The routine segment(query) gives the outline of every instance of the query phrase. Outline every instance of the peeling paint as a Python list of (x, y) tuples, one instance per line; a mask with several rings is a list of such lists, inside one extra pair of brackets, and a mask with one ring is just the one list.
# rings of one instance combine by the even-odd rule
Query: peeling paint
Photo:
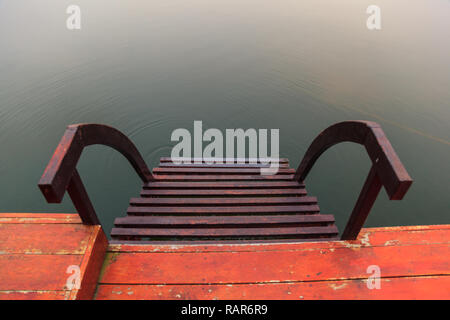
[(361, 248), (361, 244), (356, 243), (352, 243), (349, 241), (344, 241), (340, 242), (344, 245), (344, 247), (352, 249), (357, 248)]
[(389, 240), (385, 242), (384, 245), (384, 246), (399, 245), (400, 243), (400, 241), (398, 240)]
[(334, 290), (339, 290), (344, 288), (349, 284), (345, 283), (343, 283), (339, 285), (337, 284), (329, 284), (330, 287)]
[(366, 234), (365, 232), (361, 238), (360, 236), (360, 240), (362, 244), (367, 246), (371, 246), (369, 238), (370, 233), (369, 235), (368, 231)]

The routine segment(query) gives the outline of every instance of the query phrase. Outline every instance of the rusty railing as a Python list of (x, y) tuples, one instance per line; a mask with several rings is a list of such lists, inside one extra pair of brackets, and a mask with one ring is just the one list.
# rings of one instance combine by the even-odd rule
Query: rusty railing
[(84, 148), (90, 145), (99, 144), (111, 147), (118, 151), (127, 158), (138, 174), (144, 183), (151, 181), (153, 177), (145, 162), (133, 143), (123, 134), (119, 131), (109, 126), (97, 124), (77, 124), (68, 126), (66, 131), (55, 151), (40, 180), (38, 185), (48, 203), (59, 203), (61, 202), (66, 190), (70, 197), (84, 224), (93, 225), (101, 224), (97, 216), (76, 168), (79, 159)]
[(363, 145), (368, 153), (372, 162), (372, 166), (347, 224), (341, 238), (343, 240), (352, 240), (356, 239), (383, 185), (386, 190), (388, 195), (391, 200), (399, 200), (403, 198), (412, 183), (411, 179), (381, 128), (377, 123), (366, 121), (345, 121), (331, 126), (319, 134), (309, 147), (296, 172), (294, 179), (300, 182), (304, 180), (314, 164), (321, 154), (333, 145), (343, 142), (353, 142)]

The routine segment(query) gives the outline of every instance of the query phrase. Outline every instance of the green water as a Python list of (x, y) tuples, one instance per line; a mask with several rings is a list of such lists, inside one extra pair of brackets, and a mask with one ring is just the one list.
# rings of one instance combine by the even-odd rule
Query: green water
[[(111, 125), (123, 131), (134, 141), (150, 166), (156, 165), (160, 156), (169, 156), (171, 148), (170, 133), (177, 128), (192, 128), (194, 120), (202, 120), (204, 128), (280, 128), (280, 155), (290, 159), (292, 167), (296, 167), (310, 143), (319, 132), (335, 122), (351, 119), (367, 119), (380, 123), (414, 181), (413, 185), (403, 201), (389, 201), (384, 190), (380, 195), (365, 226), (382, 226), (450, 223), (449, 201), (450, 163), (450, 2), (446, 0), (409, 0), (279, 1), (224, 1), (130, 1), (0, 0), (0, 212), (75, 212), (67, 196), (61, 204), (47, 204), (36, 185), (67, 124), (83, 122), (97, 122)], [(334, 214), (342, 231), (370, 167), (368, 156), (360, 145), (341, 144), (326, 152), (316, 164), (307, 181), (309, 194), (318, 196), (322, 212)], [(138, 194), (141, 183), (124, 157), (107, 147), (93, 146), (85, 150), (78, 168), (107, 233), (114, 218), (125, 214), (129, 198)], [(370, 32), (366, 27), (366, 8), (373, 3), (381, 7), (382, 30)], [(66, 7), (75, 3), (81, 7), (81, 30), (68, 31), (66, 27)]]

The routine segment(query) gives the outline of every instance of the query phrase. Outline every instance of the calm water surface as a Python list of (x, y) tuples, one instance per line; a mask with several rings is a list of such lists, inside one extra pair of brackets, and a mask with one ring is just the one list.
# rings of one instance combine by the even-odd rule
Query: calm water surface
[[(62, 204), (47, 205), (36, 185), (68, 123), (97, 122), (112, 125), (130, 136), (151, 166), (156, 165), (160, 156), (169, 156), (172, 144), (170, 134), (176, 128), (192, 128), (193, 120), (202, 120), (205, 128), (280, 128), (280, 155), (290, 158), (292, 167), (297, 166), (310, 143), (319, 132), (335, 122), (351, 119), (379, 121), (415, 182), (403, 201), (389, 201), (384, 190), (375, 205), (366, 226), (381, 226), (450, 223), (450, 128), (450, 2), (446, 0), (424, 0), (264, 1), (205, 1), (127, 1), (0, 0), (0, 212), (75, 212), (67, 195)], [(359, 145), (342, 144), (331, 149), (321, 157), (308, 178), (309, 192), (319, 197), (322, 212), (335, 214), (340, 230), (345, 225), (370, 166), (369, 158)], [(105, 147), (95, 146), (85, 150), (79, 165), (79, 170), (104, 226), (109, 233), (114, 217), (124, 215), (130, 197), (139, 194), (140, 182), (128, 162), (116, 152)], [(69, 32), (65, 26), (67, 6), (76, 2), (82, 9), (82, 30)], [(369, 31), (366, 27), (366, 8), (371, 4), (380, 5), (382, 12), (382, 31)]]

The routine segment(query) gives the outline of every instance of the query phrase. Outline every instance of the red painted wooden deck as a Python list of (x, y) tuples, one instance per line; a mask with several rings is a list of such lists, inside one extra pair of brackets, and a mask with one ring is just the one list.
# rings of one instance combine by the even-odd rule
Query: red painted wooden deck
[[(0, 213), (0, 299), (92, 299), (97, 283), (98, 275), (103, 262), (108, 243), (106, 238), (100, 226), (92, 226), (84, 225), (77, 214)], [(66, 286), (67, 279), (71, 274), (66, 273), (69, 266), (76, 266), (80, 267), (81, 286), (80, 290), (71, 289)]]
[[(3, 213), (0, 217), (0, 299), (241, 299), (450, 299), (450, 225), (418, 226), (362, 229), (357, 240), (295, 243), (179, 245), (132, 245), (108, 244), (100, 226), (83, 225), (77, 214), (37, 214)], [(81, 271), (81, 289), (72, 291), (66, 287), (69, 265), (78, 265)], [(381, 273), (381, 289), (368, 289), (366, 282), (370, 275), (366, 268), (371, 265), (379, 265)]]

